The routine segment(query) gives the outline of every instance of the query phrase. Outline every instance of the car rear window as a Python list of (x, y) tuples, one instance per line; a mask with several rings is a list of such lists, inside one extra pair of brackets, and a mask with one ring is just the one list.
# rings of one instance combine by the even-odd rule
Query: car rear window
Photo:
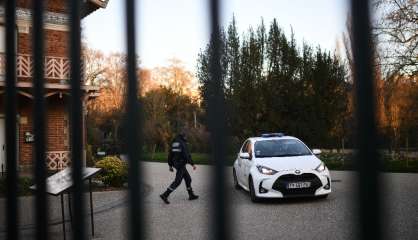
[(271, 140), (267, 140), (257, 141), (255, 144), (255, 156), (260, 158), (261, 157), (285, 157), (294, 156), (313, 155), (310, 151), (301, 141), (294, 139), (273, 139)]

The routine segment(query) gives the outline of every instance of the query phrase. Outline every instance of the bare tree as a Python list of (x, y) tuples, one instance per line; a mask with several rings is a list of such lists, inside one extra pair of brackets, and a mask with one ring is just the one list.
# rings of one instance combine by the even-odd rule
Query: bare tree
[(126, 70), (126, 55), (119, 53), (114, 53), (107, 55), (105, 55), (99, 51), (84, 51), (89, 54), (85, 54), (86, 68), (86, 78), (90, 84), (100, 87), (99, 94), (96, 98), (88, 102), (88, 118), (93, 123), (93, 127), (101, 126), (102, 129), (106, 128), (107, 139), (112, 139), (113, 142), (117, 142), (119, 135), (119, 130), (121, 127), (123, 113), (124, 109), (126, 77), (125, 68)]
[(99, 86), (104, 80), (104, 76), (106, 61), (106, 57), (101, 51), (92, 49), (90, 48), (85, 48), (83, 51), (83, 63), (85, 78), (85, 84), (91, 86)]
[(375, 0), (374, 5), (376, 16), (374, 23), (374, 33), (377, 41), (378, 49), (379, 64), (381, 64), (382, 69), (388, 76), (396, 74), (402, 74), (413, 75), (418, 74), (418, 0)]
[(151, 75), (152, 77), (152, 71), (148, 69), (144, 68), (142, 68), (138, 70), (138, 77), (140, 85), (139, 90), (140, 91), (139, 94), (140, 96), (144, 96), (146, 93), (156, 89), (160, 88), (160, 86), (152, 80)]
[(184, 95), (193, 96), (196, 89), (197, 91), (197, 83), (192, 73), (185, 68), (181, 60), (175, 58), (169, 60), (169, 66), (158, 67), (153, 69), (152, 76), (154, 82), (173, 91), (175, 93), (180, 95)]

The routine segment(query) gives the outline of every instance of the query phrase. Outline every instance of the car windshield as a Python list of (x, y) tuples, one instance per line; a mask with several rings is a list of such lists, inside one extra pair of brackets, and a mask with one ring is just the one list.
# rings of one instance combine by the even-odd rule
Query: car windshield
[(313, 155), (310, 151), (303, 143), (298, 140), (294, 139), (274, 139), (270, 140), (266, 140), (258, 141), (255, 144), (255, 156), (259, 158), (268, 157), (285, 157), (294, 156)]

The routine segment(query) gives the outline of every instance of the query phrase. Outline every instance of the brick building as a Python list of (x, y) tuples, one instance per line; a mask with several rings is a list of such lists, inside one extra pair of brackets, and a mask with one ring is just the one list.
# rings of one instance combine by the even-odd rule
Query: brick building
[[(48, 169), (53, 170), (65, 168), (70, 161), (70, 146), (68, 106), (70, 89), (69, 80), (70, 62), (68, 57), (69, 53), (69, 18), (67, 10), (67, 1), (61, 0), (46, 0), (45, 5), (44, 19), (45, 61), (45, 95), (47, 106), (46, 116), (47, 120), (47, 147), (46, 158)], [(31, 166), (33, 157), (33, 139), (32, 118), (33, 112), (32, 75), (33, 59), (31, 46), (32, 42), (31, 11), (31, 0), (17, 0), (16, 18), (17, 22), (16, 30), (17, 38), (17, 54), (16, 58), (18, 101), (17, 131), (18, 147), (18, 165), (22, 168)], [(4, 9), (1, 5), (0, 10), (0, 167), (5, 169), (6, 162), (4, 148), (5, 143), (4, 134), (5, 130), (4, 111), (4, 94), (5, 84), (4, 80), (5, 72), (5, 55), (4, 36), (5, 32), (4, 19)], [(107, 0), (84, 0), (82, 4), (82, 16), (85, 17), (98, 9), (107, 7)], [(96, 89), (83, 85), (84, 98), (83, 105)]]

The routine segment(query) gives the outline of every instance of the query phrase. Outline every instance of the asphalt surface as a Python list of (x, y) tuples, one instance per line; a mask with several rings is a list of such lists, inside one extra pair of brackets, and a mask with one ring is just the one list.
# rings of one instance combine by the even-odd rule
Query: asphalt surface
[[(235, 190), (232, 186), (232, 178), (228, 178), (228, 186), (231, 190), (229, 196), (231, 201), (230, 212), (232, 217), (231, 234), (236, 239), (357, 239), (355, 230), (356, 216), (355, 200), (353, 196), (355, 188), (355, 172), (335, 171), (331, 173), (333, 180), (332, 186), (333, 191), (327, 199), (312, 199), (270, 200), (255, 204), (251, 202), (247, 192), (243, 190)], [(213, 211), (210, 205), (212, 195), (209, 190), (211, 167), (207, 166), (199, 166), (196, 171), (189, 170), (193, 179), (192, 186), (200, 197), (197, 201), (187, 201), (187, 193), (183, 183), (170, 197), (171, 205), (165, 205), (157, 196), (165, 190), (174, 177), (174, 173), (170, 173), (166, 164), (156, 163), (144, 163), (145, 173), (145, 200), (147, 239), (207, 239), (211, 231), (209, 219)], [(385, 201), (383, 218), (386, 239), (417, 239), (418, 229), (418, 174), (383, 174), (382, 178), (385, 183)], [(127, 239), (127, 220), (126, 191), (121, 191), (94, 193), (95, 225), (96, 234), (94, 239)], [(21, 232), (22, 239), (33, 239), (33, 220), (32, 197), (20, 198)], [(62, 228), (60, 224), (60, 211), (59, 198), (50, 198), (50, 233), (51, 239), (62, 239)], [(0, 214), (0, 239), (5, 239), (4, 214)], [(4, 199), (0, 199), (0, 212), (4, 210)], [(67, 235), (70, 236), (70, 223), (67, 221)], [(88, 217), (85, 223), (89, 223)]]

